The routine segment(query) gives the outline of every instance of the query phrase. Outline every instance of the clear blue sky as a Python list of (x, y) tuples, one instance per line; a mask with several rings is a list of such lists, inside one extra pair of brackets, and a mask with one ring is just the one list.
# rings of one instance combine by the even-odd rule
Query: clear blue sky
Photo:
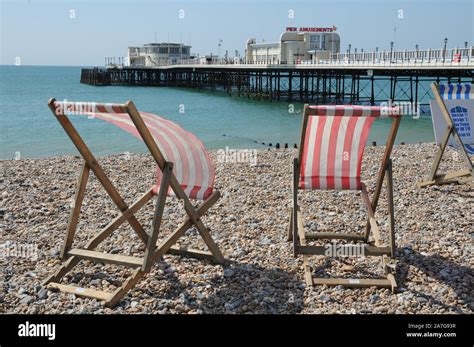
[[(463, 46), (465, 41), (474, 45), (474, 0), (327, 0), (323, 1), (311, 0), (303, 1), (293, 0), (269, 1), (247, 0), (225, 1), (221, 0), (165, 1), (137, 0), (88, 0), (76, 1), (42, 0), (21, 0), (11, 1), (1, 0), (0, 64), (14, 64), (16, 57), (20, 57), (23, 65), (103, 65), (105, 56), (125, 56), (127, 47), (155, 41), (155, 31), (159, 41), (181, 41), (188, 44), (191, 38), (192, 52), (202, 54), (217, 53), (218, 40), (223, 39), (221, 53), (238, 51), (243, 54), (246, 39), (256, 37), (259, 42), (263, 39), (267, 42), (277, 41), (285, 26), (336, 26), (341, 37), (341, 47), (344, 52), (350, 42), (354, 48), (371, 50), (377, 47), (388, 50), (390, 41), (395, 41), (396, 49), (413, 49), (416, 43), (421, 48), (441, 48), (445, 37), (449, 39), (448, 47)], [(291, 9), (296, 17), (292, 20), (288, 15)], [(70, 10), (75, 11), (75, 19), (70, 18)], [(184, 19), (179, 18), (180, 10), (184, 10)], [(403, 18), (398, 18), (402, 10)]]

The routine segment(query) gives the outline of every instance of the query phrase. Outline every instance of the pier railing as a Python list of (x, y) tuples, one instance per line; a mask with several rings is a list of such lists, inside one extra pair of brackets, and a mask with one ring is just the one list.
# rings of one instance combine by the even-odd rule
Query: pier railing
[[(417, 67), (424, 68), (443, 68), (447, 67), (458, 68), (467, 68), (474, 67), (474, 46), (466, 48), (439, 49), (392, 51), (385, 51), (342, 53), (331, 54), (327, 59), (323, 59), (283, 61), (274, 59), (246, 60), (240, 57), (230, 58), (213, 58), (211, 62), (201, 58), (182, 60), (175, 62), (168, 62), (155, 67), (160, 68), (183, 66), (187, 66), (191, 67), (198, 66), (229, 67), (233, 66), (238, 67), (253, 67), (262, 68), (269, 67), (296, 68), (300, 67), (304, 68), (313, 67), (318, 68), (333, 67), (338, 68), (342, 67), (381, 68), (411, 68)], [(108, 68), (120, 68), (124, 66), (115, 64), (113, 66), (109, 65)], [(146, 66), (130, 66), (138, 68)]]

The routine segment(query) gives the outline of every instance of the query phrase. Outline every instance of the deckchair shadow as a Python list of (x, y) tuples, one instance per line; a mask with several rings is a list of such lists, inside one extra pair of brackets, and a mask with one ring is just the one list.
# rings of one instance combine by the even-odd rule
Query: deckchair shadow
[[(233, 262), (231, 263), (227, 262), (226, 265), (232, 264), (230, 268), (233, 272), (232, 277), (216, 278), (211, 280), (212, 286), (216, 291), (203, 301), (200, 307), (206, 313), (218, 314), (227, 313), (287, 314), (296, 314), (301, 312), (304, 307), (304, 289), (298, 276), (277, 267), (273, 268), (265, 268), (258, 265)], [(244, 285), (249, 277), (254, 279), (253, 284)], [(244, 306), (251, 307), (252, 305), (257, 306), (250, 310), (248, 307), (246, 311), (240, 311)], [(216, 305), (216, 301), (221, 304)]]
[[(403, 252), (403, 258), (401, 256), (398, 264), (399, 272), (398, 281), (400, 287), (405, 287), (406, 283), (408, 280), (408, 270), (409, 266), (413, 266), (427, 275), (434, 278), (448, 286), (459, 296), (460, 295), (466, 294), (466, 287), (472, 286), (474, 283), (474, 270), (468, 266), (460, 265), (449, 259), (438, 254), (424, 255), (414, 250), (411, 246), (407, 246), (398, 250)], [(462, 276), (462, 282), (451, 281), (448, 275), (455, 275)], [(456, 308), (454, 307), (441, 303), (439, 304), (446, 308)]]

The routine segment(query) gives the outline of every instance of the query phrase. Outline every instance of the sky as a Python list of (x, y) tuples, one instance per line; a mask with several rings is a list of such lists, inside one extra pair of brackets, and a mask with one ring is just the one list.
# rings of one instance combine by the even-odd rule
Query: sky
[(106, 57), (126, 57), (128, 46), (137, 46), (147, 43), (172, 41), (192, 45), (191, 52), (201, 54), (217, 54), (219, 40), (222, 40), (221, 55), (227, 50), (231, 56), (237, 50), (243, 55), (247, 39), (254, 36), (258, 42), (276, 42), (287, 26), (300, 27), (336, 27), (341, 39), (341, 51), (345, 52), (349, 44), (354, 48), (370, 51), (376, 49), (390, 49), (390, 42), (394, 41), (396, 50), (413, 49), (417, 43), (420, 49), (444, 47), (444, 39), (448, 37), (448, 47), (463, 47), (465, 41), (474, 46), (474, 0), (323, 0), (290, 0), (236, 0), (232, 1), (216, 0), (171, 1), (131, 0), (84, 0), (80, 1), (40, 0), (0, 0), (0, 65), (12, 65), (19, 56), (23, 65), (103, 66)]

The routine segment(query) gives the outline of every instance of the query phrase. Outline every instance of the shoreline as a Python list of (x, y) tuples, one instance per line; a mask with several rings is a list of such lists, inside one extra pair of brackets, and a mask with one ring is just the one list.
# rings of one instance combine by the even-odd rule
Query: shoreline
[[(472, 225), (469, 214), (474, 194), (467, 185), (448, 185), (417, 190), (415, 183), (429, 172), (436, 150), (434, 143), (396, 145), (393, 152), (394, 186), (399, 293), (393, 294), (387, 289), (350, 289), (338, 287), (306, 287), (303, 279), (302, 260), (293, 258), (291, 244), (286, 241), (286, 230), (291, 192), (291, 161), (297, 150), (266, 148), (258, 151), (256, 167), (245, 163), (216, 162), (217, 150), (209, 151), (216, 166), (216, 188), (223, 194), (218, 203), (210, 209), (203, 221), (230, 263), (223, 268), (207, 262), (167, 255), (112, 309), (105, 308), (97, 301), (45, 290), (41, 285), (42, 281), (60, 266), (58, 256), (65, 232), (71, 203), (74, 196), (80, 161), (76, 156), (1, 160), (0, 245), (10, 241), (19, 245), (37, 245), (37, 261), (19, 256), (2, 257), (0, 312), (9, 313), (433, 313), (474, 313), (474, 303), (468, 291), (473, 282)], [(361, 231), (365, 223), (363, 206), (357, 193), (332, 191), (306, 191), (299, 195), (307, 232), (327, 231), (331, 228)], [(97, 158), (125, 200), (131, 202), (152, 185), (156, 167), (149, 154), (114, 154)], [(77, 233), (79, 246), (117, 215), (116, 209), (92, 174), (86, 194)], [(72, 284), (112, 291), (128, 272), (114, 265), (90, 265), (83, 261), (67, 279)], [(381, 276), (379, 260), (345, 258), (341, 261), (330, 259), (331, 269), (322, 257), (310, 257), (310, 263), (318, 274), (356, 275), (368, 271)], [(141, 242), (123, 225), (98, 248), (111, 253), (142, 256)], [(367, 146), (362, 171), (371, 174), (363, 177), (371, 194), (384, 146)], [(185, 215), (174, 197), (164, 210), (164, 230), (170, 231)], [(458, 168), (462, 163), (454, 150), (448, 148), (440, 171)], [(150, 227), (154, 208), (151, 203), (136, 216), (146, 229)], [(180, 243), (202, 249), (194, 231), (189, 231)], [(382, 194), (379, 209), (380, 216), (384, 216), (387, 206)], [(381, 224), (382, 233), (387, 225)]]
[[(285, 143), (278, 142), (260, 143), (253, 139), (247, 139), (259, 147), (250, 147), (246, 146), (242, 147), (234, 146), (225, 146), (222, 148), (212, 149), (206, 148), (209, 154), (215, 153), (221, 150), (226, 150), (227, 147), (230, 150), (254, 150), (261, 151), (284, 150), (294, 150), (294, 145), (299, 145), (298, 143), (288, 144), (288, 148), (284, 148)], [(52, 155), (28, 157), (17, 159), (15, 157), (9, 158), (0, 158), (0, 164), (6, 162), (20, 160), (45, 160), (66, 157), (81, 158), (77, 150), (75, 154)], [(129, 151), (107, 154), (94, 155), (98, 158), (103, 158), (128, 154), (133, 155), (146, 155), (149, 153), (145, 150), (142, 152)], [(407, 142), (403, 141), (395, 144), (396, 146), (413, 145), (411, 146), (420, 145), (435, 145), (435, 141), (423, 142)], [(377, 143), (374, 145), (372, 140), (367, 139), (366, 149), (370, 147), (384, 147), (384, 144)], [(278, 143), (279, 148), (276, 147)]]

